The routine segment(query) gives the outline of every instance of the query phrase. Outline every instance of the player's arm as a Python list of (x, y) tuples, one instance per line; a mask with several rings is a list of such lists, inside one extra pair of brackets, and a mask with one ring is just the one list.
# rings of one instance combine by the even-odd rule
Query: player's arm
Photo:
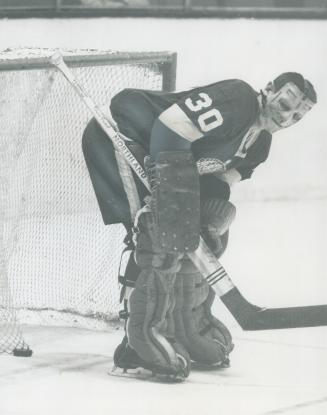
[(202, 89), (198, 89), (191, 91), (182, 98), (160, 114), (159, 118), (155, 122), (151, 134), (150, 153), (154, 158), (159, 152), (169, 151), (190, 150), (192, 143), (214, 132), (219, 136), (219, 132), (217, 131), (224, 121), (221, 112), (218, 107), (224, 104), (217, 99), (217, 92), (214, 87), (205, 87)]
[(158, 154), (162, 152), (173, 151), (190, 151), (192, 142), (190, 140), (186, 139), (178, 133), (172, 128), (170, 122), (168, 125), (159, 118), (155, 122), (152, 129), (150, 145), (150, 155), (155, 159)]
[(272, 138), (271, 134), (264, 130), (260, 134), (256, 142), (249, 149), (246, 157), (239, 166), (236, 167), (237, 170), (240, 176), (240, 180), (245, 180), (250, 178), (255, 170), (258, 166), (266, 161), (268, 157), (271, 145)]
[[(193, 142), (202, 138), (222, 125), (223, 119), (220, 112), (215, 106), (215, 100), (209, 96), (210, 88), (206, 87), (182, 94), (180, 100), (161, 113), (152, 128), (150, 144), (150, 154), (151, 164), (147, 164), (150, 181), (154, 185), (152, 193), (153, 205), (158, 209), (162, 208), (162, 212), (155, 215), (161, 219), (157, 222), (158, 234), (163, 235), (168, 235), (164, 244), (167, 252), (192, 250), (196, 249), (199, 242), (200, 217), (199, 200), (200, 195), (198, 167), (194, 159), (191, 147)], [(186, 203), (185, 194), (190, 195), (191, 199)], [(193, 238), (191, 246), (188, 242)]]

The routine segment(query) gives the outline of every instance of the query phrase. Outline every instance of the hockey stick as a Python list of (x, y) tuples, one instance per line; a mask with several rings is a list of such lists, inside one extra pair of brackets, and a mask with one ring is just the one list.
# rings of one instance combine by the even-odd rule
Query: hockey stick
[[(310, 306), (266, 309), (254, 305), (248, 302), (233, 283), (223, 267), (205, 243), (201, 237), (199, 246), (196, 251), (188, 254), (192, 261), (217, 294), (239, 324), (245, 330), (263, 330), (289, 328), (323, 326), (327, 325), (327, 305), (320, 305)], [(112, 141), (116, 149), (121, 152), (147, 189), (151, 190), (145, 172), (125, 143), (119, 132), (114, 127), (108, 118), (94, 102), (84, 89), (79, 83), (65, 63), (60, 53), (55, 53), (50, 59), (50, 63), (58, 69), (72, 86), (89, 109), (107, 135)]]

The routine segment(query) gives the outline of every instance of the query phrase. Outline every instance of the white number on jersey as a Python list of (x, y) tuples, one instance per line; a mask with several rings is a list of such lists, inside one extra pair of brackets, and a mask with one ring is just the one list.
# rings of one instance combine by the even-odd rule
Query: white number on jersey
[(214, 108), (210, 110), (202, 114), (198, 117), (198, 122), (200, 127), (203, 132), (207, 132), (223, 124), (223, 120), (222, 116), (218, 109)]
[[(199, 126), (203, 132), (207, 132), (215, 128), (220, 126), (223, 122), (223, 118), (219, 110), (215, 108), (213, 108), (199, 115), (198, 120)], [(193, 112), (197, 112), (212, 105), (212, 100), (208, 94), (200, 92), (199, 94), (199, 98), (194, 101), (190, 98), (185, 99), (185, 105)]]
[(200, 98), (194, 102), (192, 102), (191, 98), (187, 98), (185, 102), (185, 104), (191, 111), (195, 112), (199, 111), (203, 108), (209, 107), (212, 103), (212, 101), (210, 97), (205, 93), (200, 93), (198, 94)]

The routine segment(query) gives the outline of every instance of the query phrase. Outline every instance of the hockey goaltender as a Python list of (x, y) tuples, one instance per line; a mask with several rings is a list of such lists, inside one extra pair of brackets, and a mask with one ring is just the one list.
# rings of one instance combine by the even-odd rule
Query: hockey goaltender
[(210, 313), (215, 294), (186, 254), (195, 250), (199, 243), (200, 235), (219, 259), (227, 245), (229, 227), (235, 216), (236, 209), (229, 200), (230, 188), (235, 182), (250, 178), (255, 168), (268, 158), (273, 133), (296, 123), (317, 103), (316, 93), (311, 83), (296, 72), (288, 72), (280, 75), (259, 93), (246, 83), (236, 79), (222, 81), (187, 91), (170, 93), (133, 89), (124, 89), (112, 98), (110, 109), (114, 122), (134, 155), (145, 168), (151, 184), (151, 195), (132, 171), (125, 159), (114, 149), (113, 145), (95, 119), (91, 120), (84, 131), (82, 143), (86, 162), (105, 225), (123, 223), (127, 231), (125, 242), (132, 251), (124, 276), (120, 278), (124, 308), (121, 314), (126, 320), (124, 337), (114, 354), (115, 365), (124, 370), (143, 368), (173, 380), (182, 380), (189, 375), (192, 361), (211, 367), (228, 366), (233, 345), (230, 331)]

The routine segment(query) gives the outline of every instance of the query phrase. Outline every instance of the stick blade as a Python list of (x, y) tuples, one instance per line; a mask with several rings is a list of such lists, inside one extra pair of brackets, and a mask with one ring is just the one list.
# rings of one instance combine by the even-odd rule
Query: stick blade
[(243, 330), (248, 331), (270, 330), (311, 327), (327, 326), (327, 305), (302, 306), (298, 307), (274, 308), (267, 309), (259, 307), (248, 302), (242, 295), (238, 289), (235, 287), (220, 298), (236, 320)]

